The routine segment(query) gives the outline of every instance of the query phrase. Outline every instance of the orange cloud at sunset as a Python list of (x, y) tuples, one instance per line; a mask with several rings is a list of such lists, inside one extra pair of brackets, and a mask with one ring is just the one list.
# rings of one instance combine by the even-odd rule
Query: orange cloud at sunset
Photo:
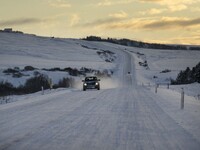
[(28, 0), (20, 0), (16, 1), (10, 0), (0, 0), (1, 3), (0, 8), (0, 29), (10, 27), (17, 30), (20, 30), (27, 33), (31, 33), (44, 36), (52, 36), (74, 38), (81, 38), (89, 35), (104, 36), (102, 37), (125, 38), (134, 39), (144, 41), (155, 41), (159, 43), (171, 43), (180, 42), (176, 44), (195, 44), (199, 45), (200, 41), (198, 36), (193, 33), (199, 33), (200, 29), (200, 10), (198, 6), (200, 6), (200, 0), (99, 0), (95, 1), (91, 0), (86, 0), (82, 1), (76, 0), (36, 0), (32, 1)]

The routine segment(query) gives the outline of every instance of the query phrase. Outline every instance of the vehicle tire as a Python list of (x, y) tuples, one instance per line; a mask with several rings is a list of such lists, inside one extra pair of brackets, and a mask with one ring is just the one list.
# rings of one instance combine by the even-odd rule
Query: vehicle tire
[(86, 91), (85, 87), (84, 89), (83, 87), (83, 91)]

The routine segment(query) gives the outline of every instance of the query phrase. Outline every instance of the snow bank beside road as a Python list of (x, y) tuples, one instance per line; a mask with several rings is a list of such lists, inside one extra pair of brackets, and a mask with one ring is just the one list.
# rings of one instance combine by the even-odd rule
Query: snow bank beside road
[[(182, 110), (180, 109), (181, 101), (181, 95), (179, 92), (168, 89), (160, 88), (158, 90), (156, 102), (167, 114), (171, 117), (180, 125), (186, 130), (188, 131), (200, 142), (200, 119), (199, 114), (200, 116), (200, 100), (198, 100), (193, 97), (185, 95), (184, 102), (185, 100), (184, 109)], [(152, 92), (154, 92), (154, 88), (151, 88)]]
[[(12, 102), (15, 102), (20, 100), (20, 103), (23, 104), (32, 102), (36, 102), (41, 100), (44, 99), (48, 99), (49, 97), (53, 97), (63, 93), (67, 94), (67, 93), (71, 92), (78, 91), (77, 89), (73, 89), (59, 88), (60, 89), (44, 90), (44, 95), (42, 91), (37, 92), (32, 94), (20, 95), (13, 95), (2, 97), (0, 97), (0, 104), (6, 104), (5, 103), (9, 104), (9, 107), (15, 106), (15, 103), (12, 104)], [(6, 106), (2, 106), (0, 105), (0, 107), (7, 108), (7, 104)], [(16, 104), (17, 106), (17, 103)]]
[[(153, 95), (150, 95), (150, 97), (154, 95), (157, 104), (174, 120), (185, 130), (187, 131), (200, 142), (200, 111), (200, 100), (197, 99), (200, 94), (200, 84), (196, 83), (184, 85), (170, 85), (169, 88), (167, 87), (170, 82), (170, 78), (175, 79), (180, 71), (184, 70), (188, 67), (194, 67), (199, 62), (200, 58), (200, 51), (196, 51), (164, 50), (157, 50), (141, 49), (137, 48), (131, 49), (128, 48), (134, 58), (136, 69), (136, 76), (138, 84), (151, 89)], [(181, 90), (183, 87), (185, 94), (185, 106), (184, 110), (180, 110), (181, 100)], [(145, 63), (143, 62), (147, 61), (148, 68), (140, 65), (139, 62)], [(155, 89), (156, 84), (159, 84), (158, 91), (155, 95)]]

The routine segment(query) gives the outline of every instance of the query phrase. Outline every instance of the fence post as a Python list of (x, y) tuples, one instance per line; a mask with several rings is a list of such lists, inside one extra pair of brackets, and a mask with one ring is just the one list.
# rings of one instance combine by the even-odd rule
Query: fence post
[(51, 90), (53, 86), (52, 83), (52, 79), (50, 77), (48, 82), (49, 82), (50, 91)]
[(156, 84), (155, 87), (155, 93), (157, 93), (158, 84)]
[(181, 109), (184, 109), (184, 88), (180, 88), (182, 89), (181, 92)]
[(197, 97), (198, 100), (200, 100), (200, 94), (198, 94)]
[(8, 99), (10, 98), (6, 97), (6, 105), (8, 103)]
[(42, 91), (42, 95), (44, 95), (44, 87), (42, 85), (41, 89)]

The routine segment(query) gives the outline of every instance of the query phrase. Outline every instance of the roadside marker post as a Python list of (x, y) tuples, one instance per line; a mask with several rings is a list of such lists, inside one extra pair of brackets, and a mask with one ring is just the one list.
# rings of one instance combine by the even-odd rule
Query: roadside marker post
[(42, 95), (44, 95), (44, 87), (42, 85), (41, 89), (42, 91)]
[(198, 94), (197, 97), (198, 100), (200, 100), (200, 94)]
[(180, 88), (182, 89), (181, 92), (181, 109), (184, 109), (184, 88)]
[(159, 84), (156, 84), (155, 87), (155, 93), (157, 93), (157, 90), (159, 86)]
[(52, 81), (52, 79), (50, 77), (48, 81), (50, 89), (51, 90), (53, 86)]

